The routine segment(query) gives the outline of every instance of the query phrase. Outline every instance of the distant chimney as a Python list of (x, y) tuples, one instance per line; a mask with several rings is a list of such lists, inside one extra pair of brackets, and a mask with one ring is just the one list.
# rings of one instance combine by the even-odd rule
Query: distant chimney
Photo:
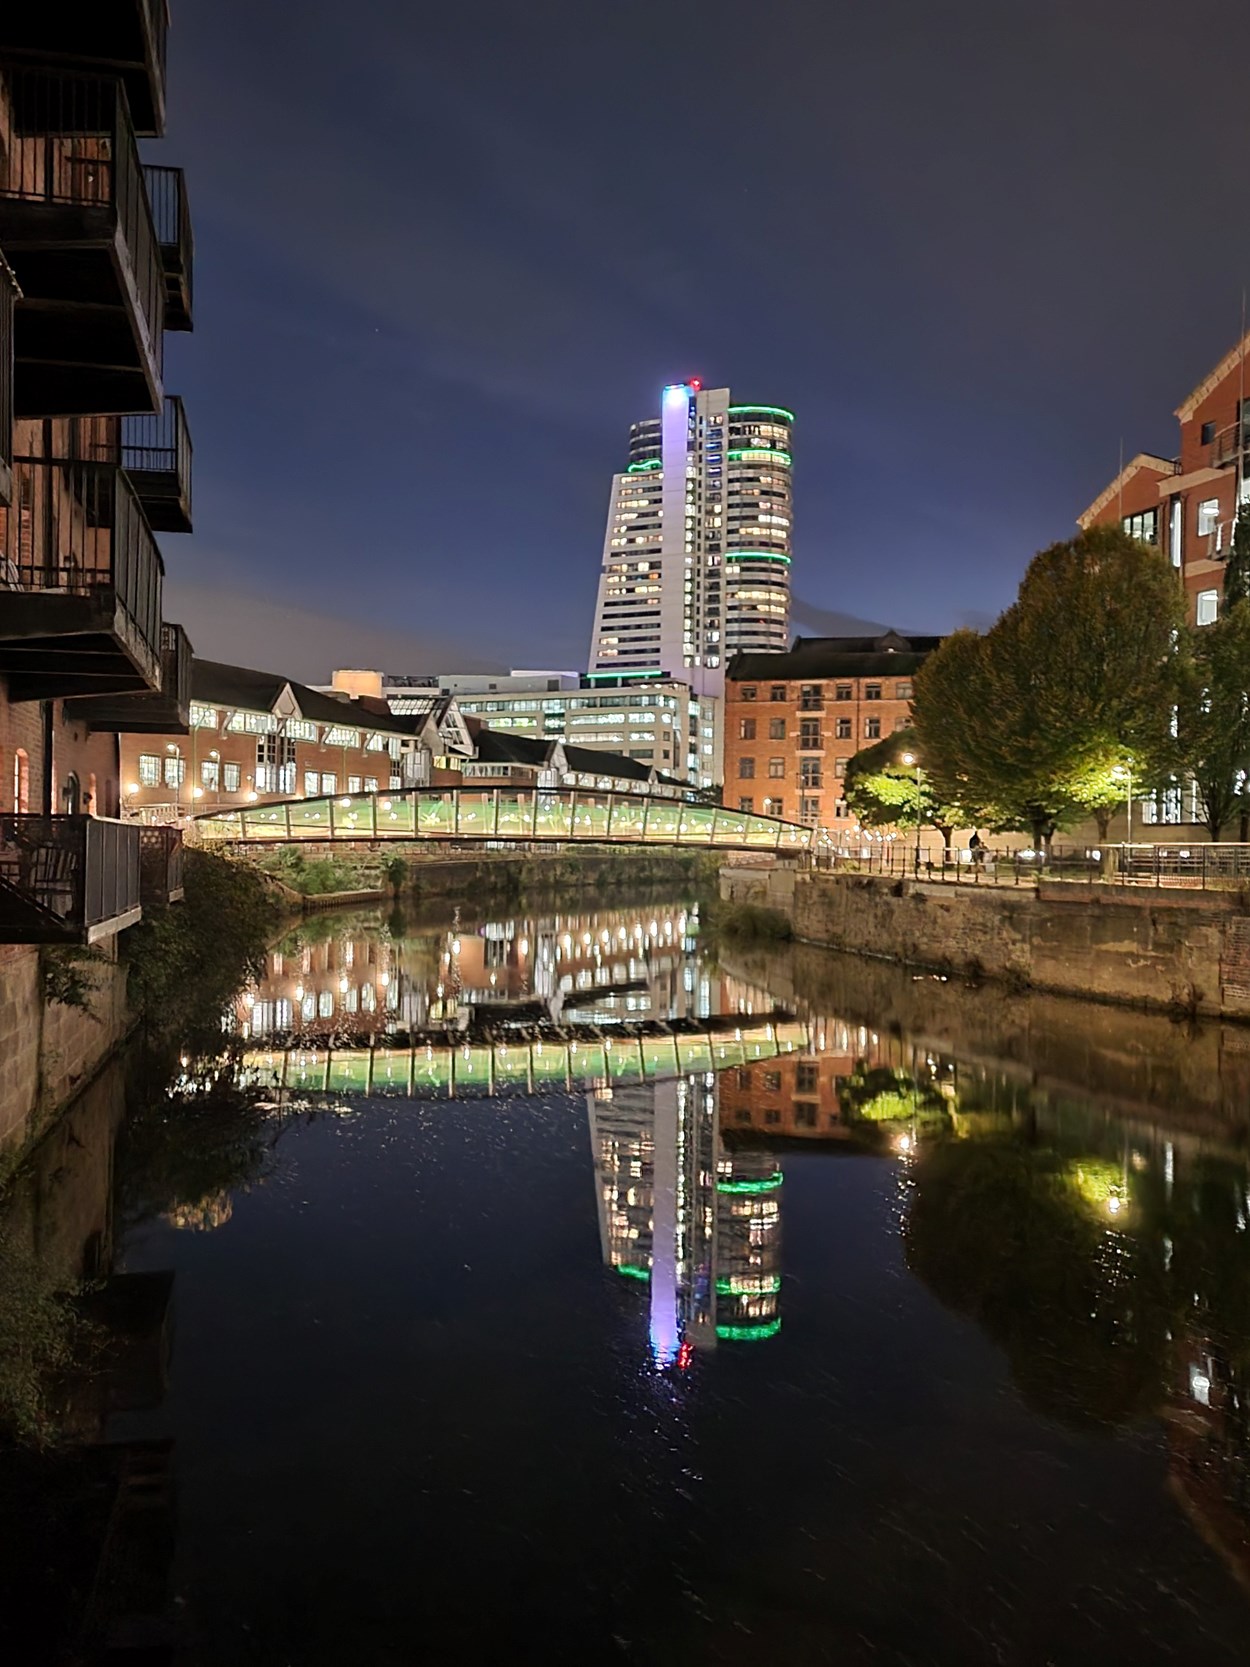
[(341, 669), (333, 671), (331, 688), (336, 692), (343, 693), (355, 698), (366, 696), (382, 698), (383, 680), (381, 672), (361, 669)]

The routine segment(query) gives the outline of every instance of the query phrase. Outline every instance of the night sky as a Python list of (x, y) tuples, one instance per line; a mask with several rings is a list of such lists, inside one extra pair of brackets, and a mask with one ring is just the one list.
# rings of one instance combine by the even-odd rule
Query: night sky
[(657, 410), (661, 385), (690, 376), (796, 410), (795, 629), (822, 629), (844, 614), (928, 632), (987, 622), (1007, 603), (1033, 550), (1071, 531), (1074, 517), (1136, 449), (1174, 450), (1173, 408), (1235, 340), (1250, 261), (1243, 110), (1228, 91), (1235, 13), (1200, 0), (668, 0), (415, 3), (411, 0), (175, 0), (170, 38), (170, 124), (159, 160), (186, 166), (197, 241), (195, 334), (167, 340), (167, 386), (187, 399), (195, 447), (195, 537), (166, 537), (167, 613), (186, 622), (199, 652), (319, 678), (345, 662), (412, 671), (513, 665), (585, 667), (611, 472), (623, 466), (628, 422)]

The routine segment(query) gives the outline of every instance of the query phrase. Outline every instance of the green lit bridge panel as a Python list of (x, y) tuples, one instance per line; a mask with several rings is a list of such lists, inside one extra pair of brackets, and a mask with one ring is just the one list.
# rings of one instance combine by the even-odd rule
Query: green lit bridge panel
[(379, 841), (394, 840), (596, 843), (696, 847), (798, 854), (811, 848), (813, 829), (774, 818), (672, 799), (585, 789), (447, 788), (286, 800), (200, 815), (195, 820), (203, 840), (262, 843)]
[(754, 1024), (739, 1030), (642, 1037), (629, 1035), (588, 1039), (515, 1042), (416, 1041), (404, 1047), (384, 1038), (374, 1046), (298, 1047), (247, 1050), (242, 1057), (240, 1080), (243, 1086), (290, 1093), (431, 1099), (501, 1097), (580, 1089), (599, 1083), (625, 1084), (661, 1081), (704, 1071), (721, 1070), (804, 1050), (810, 1043), (805, 1025), (793, 1019)]

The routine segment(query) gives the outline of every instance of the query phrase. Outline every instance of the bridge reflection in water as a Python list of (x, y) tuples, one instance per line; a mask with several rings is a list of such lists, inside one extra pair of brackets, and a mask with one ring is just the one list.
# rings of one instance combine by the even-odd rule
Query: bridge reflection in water
[(591, 790), (486, 788), (409, 790), (290, 800), (201, 815), (194, 822), (204, 840), (258, 842), (420, 840), (424, 841), (581, 842), (702, 847), (800, 854), (811, 847), (814, 829), (765, 816), (665, 798)]
[(537, 1039), (486, 1040), (470, 1037), (380, 1037), (366, 1045), (291, 1046), (249, 1050), (244, 1053), (239, 1077), (244, 1086), (296, 1094), (356, 1094), (424, 1099), (489, 1097), (564, 1090), (622, 1087), (717, 1072), (803, 1050), (809, 1045), (807, 1027), (795, 1020), (781, 1018), (747, 1025), (672, 1031), (662, 1034), (603, 1034), (589, 1026), (582, 1035), (568, 1031)]

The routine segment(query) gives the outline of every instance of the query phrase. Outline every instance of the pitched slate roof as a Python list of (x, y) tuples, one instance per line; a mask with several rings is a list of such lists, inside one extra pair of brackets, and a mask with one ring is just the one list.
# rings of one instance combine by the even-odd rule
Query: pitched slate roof
[(787, 681), (845, 676), (905, 675), (915, 671), (942, 640), (939, 636), (906, 636), (891, 630), (876, 637), (797, 637), (790, 651), (783, 653), (742, 653), (731, 659), (725, 675), (730, 682), (757, 680)]
[(192, 699), (206, 705), (257, 712), (272, 712), (283, 691), (289, 687), (302, 717), (322, 723), (344, 725), (379, 732), (409, 736), (417, 732), (415, 720), (394, 715), (385, 701), (375, 697), (349, 698), (326, 694), (278, 674), (196, 658), (192, 661)]

